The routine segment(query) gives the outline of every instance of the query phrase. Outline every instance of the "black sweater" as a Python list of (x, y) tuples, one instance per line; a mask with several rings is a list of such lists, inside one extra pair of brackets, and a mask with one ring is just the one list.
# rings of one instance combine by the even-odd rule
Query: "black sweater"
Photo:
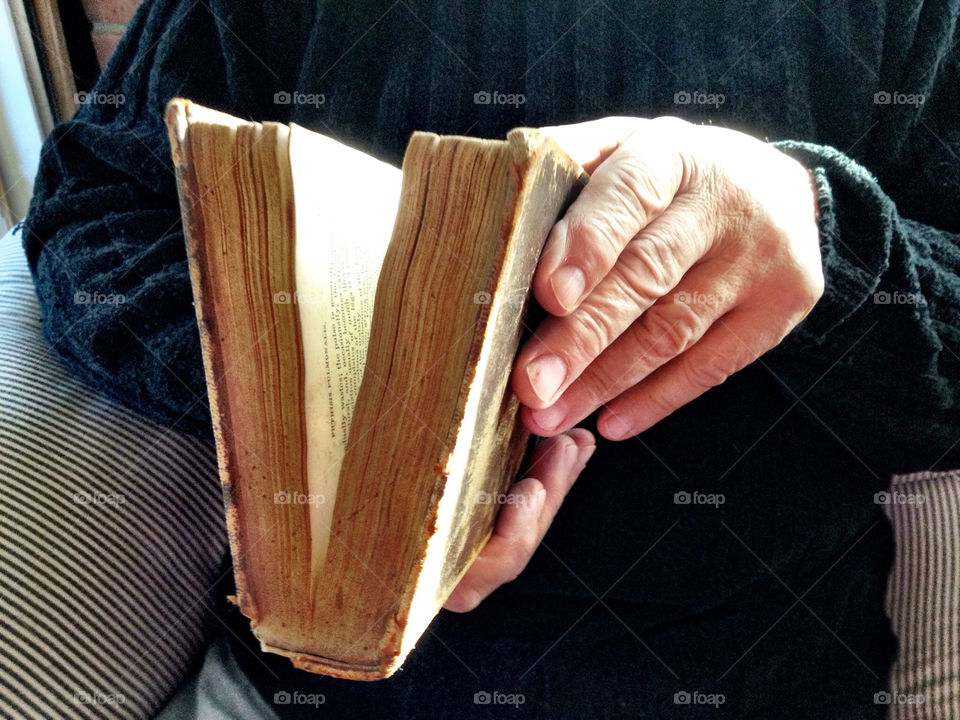
[[(210, 438), (209, 416), (174, 180), (162, 115), (166, 100), (178, 95), (255, 120), (296, 121), (397, 164), (413, 130), (501, 137), (511, 126), (565, 123), (613, 114), (674, 115), (744, 130), (773, 143), (815, 171), (826, 293), (804, 322), (762, 359), (632, 441), (601, 444), (527, 572), (466, 617), (443, 614), (396, 679), (370, 686), (307, 677), (276, 681), (249, 659), (261, 690), (320, 686), (330, 702), (425, 717), (504, 710), (472, 703), (475, 689), (526, 693), (525, 713), (541, 716), (691, 717), (703, 709), (673, 704), (678, 691), (725, 692), (728, 717), (807, 717), (878, 716), (871, 694), (882, 686), (894, 651), (881, 600), (891, 553), (889, 528), (873, 496), (894, 472), (960, 465), (960, 278), (960, 62), (956, 42), (960, 0), (933, 2), (844, 1), (568, 3), (474, 2), (335, 3), (150, 0), (140, 9), (95, 90), (107, 103), (86, 104), (46, 140), (24, 239), (43, 311), (45, 336), (72, 370), (113, 398), (165, 424)], [(681, 490), (725, 493), (721, 508), (674, 505), (673, 494)], [(480, 90), (523, 94), (521, 105), (476, 104)], [(276, 92), (323, 93), (323, 104), (276, 104)], [(76, 292), (125, 294), (124, 304), (77, 304)], [(283, 679), (286, 664), (265, 659)]]

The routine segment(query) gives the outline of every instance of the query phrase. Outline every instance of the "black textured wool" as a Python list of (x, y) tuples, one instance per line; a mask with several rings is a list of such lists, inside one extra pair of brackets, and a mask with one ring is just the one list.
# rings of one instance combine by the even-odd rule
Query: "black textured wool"
[[(161, 0), (144, 3), (96, 89), (124, 96), (123, 104), (90, 104), (55, 130), (45, 145), (24, 240), (43, 309), (46, 337), (73, 371), (107, 394), (161, 422), (210, 438), (209, 416), (171, 161), (162, 116), (166, 100), (178, 95), (251, 119), (298, 122), (398, 164), (412, 130), (500, 137), (512, 126), (556, 124), (611, 115), (673, 115), (740, 129), (772, 142), (814, 171), (817, 180), (826, 292), (813, 311), (773, 352), (635, 439), (601, 444), (527, 571), (470, 615), (442, 614), (395, 679), (367, 685), (293, 672), (285, 660), (240, 650), (237, 657), (268, 700), (278, 691), (324, 692), (329, 713), (378, 717), (602, 717), (857, 718), (884, 716), (873, 695), (882, 689), (896, 648), (882, 604), (892, 554), (890, 528), (874, 498), (894, 472), (958, 466), (960, 251), (960, 64), (956, 47), (960, 2), (655, 2), (619, 3), (429, 2), (273, 3)], [(524, 695), (522, 708), (473, 703), (475, 691)], [(675, 492), (723, 493), (721, 506), (675, 504)], [(77, 292), (125, 293), (125, 304), (76, 304)], [(477, 104), (475, 93), (523, 94), (522, 105)], [(323, 104), (275, 104), (275, 93), (323, 94)], [(278, 712), (309, 715), (313, 708), (280, 704)], [(682, 101), (712, 94), (724, 99), (711, 105)], [(245, 620), (230, 615), (249, 642)], [(703, 704), (720, 692), (723, 705)]]

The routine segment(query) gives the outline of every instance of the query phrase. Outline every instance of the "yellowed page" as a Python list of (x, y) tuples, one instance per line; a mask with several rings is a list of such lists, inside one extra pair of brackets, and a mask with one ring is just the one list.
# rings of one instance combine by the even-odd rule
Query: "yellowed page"
[(391, 235), (399, 199), (402, 173), (399, 169), (323, 135), (291, 123), (289, 148), (295, 200), (296, 224), (295, 270), (297, 287), (276, 301), (298, 303), (305, 364), (305, 412), (307, 439), (307, 492), (289, 500), (309, 503), (313, 577), (316, 582), (326, 556), (339, 474), (353, 410), (363, 375), (378, 276)]

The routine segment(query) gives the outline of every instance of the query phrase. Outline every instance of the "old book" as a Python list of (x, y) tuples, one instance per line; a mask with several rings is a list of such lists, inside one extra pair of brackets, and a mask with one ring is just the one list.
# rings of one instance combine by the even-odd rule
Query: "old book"
[(168, 105), (167, 120), (180, 197), (237, 587), (236, 601), (265, 650), (288, 656), (298, 668), (344, 678), (370, 680), (388, 677), (398, 668), (491, 534), (497, 508), (495, 500), (514, 480), (527, 440), (508, 381), (521, 333), (533, 272), (547, 232), (583, 184), (582, 170), (552, 140), (532, 129), (515, 129), (502, 141), (414, 132), (404, 155), (402, 171), (325, 136), (295, 125), (247, 122), (179, 99)]

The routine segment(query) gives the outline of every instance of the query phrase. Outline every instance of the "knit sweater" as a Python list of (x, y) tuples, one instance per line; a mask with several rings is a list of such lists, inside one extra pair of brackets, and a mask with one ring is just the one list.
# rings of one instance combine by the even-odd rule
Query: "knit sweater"
[[(881, 689), (895, 649), (881, 602), (891, 555), (889, 526), (874, 499), (893, 472), (960, 466), (960, 120), (957, 28), (960, 0), (929, 3), (844, 0), (704, 3), (643, 1), (632, 3), (433, 2), (257, 3), (234, 0), (149, 0), (141, 7), (97, 86), (94, 99), (46, 140), (24, 240), (43, 310), (45, 335), (70, 369), (108, 395), (163, 423), (210, 439), (210, 421), (172, 167), (162, 116), (166, 101), (177, 95), (250, 119), (297, 122), (397, 164), (414, 129), (501, 138), (510, 127), (566, 123), (610, 115), (672, 115), (739, 129), (771, 142), (812, 170), (817, 184), (825, 293), (811, 313), (781, 344), (747, 368), (634, 439), (619, 443), (602, 442), (527, 570), (467, 616), (442, 614), (397, 678), (370, 686), (296, 674), (279, 658), (238, 655), (266, 698), (281, 689), (320, 688), (333, 706), (403, 716), (498, 713), (504, 708), (473, 704), (473, 692), (525, 693), (525, 713), (540, 717), (827, 717), (878, 717), (872, 694)], [(723, 693), (721, 707), (675, 704), (675, 693)], [(723, 505), (675, 504), (675, 492), (723, 494)], [(124, 303), (76, 303), (84, 293), (123, 294)], [(323, 103), (276, 103), (281, 92), (323, 96)], [(514, 103), (477, 103), (484, 91), (516, 96)]]

